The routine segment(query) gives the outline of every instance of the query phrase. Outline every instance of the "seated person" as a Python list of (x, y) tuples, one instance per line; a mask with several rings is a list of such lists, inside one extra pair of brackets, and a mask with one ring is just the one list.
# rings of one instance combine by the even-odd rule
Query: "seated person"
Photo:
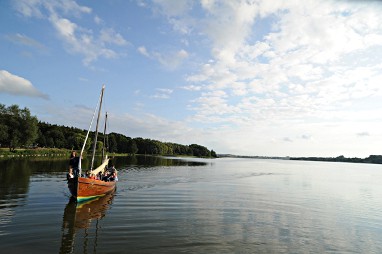
[(113, 165), (114, 164), (109, 164), (109, 166), (105, 172), (105, 173), (102, 179), (104, 181), (118, 181), (117, 175), (117, 171)]
[(110, 172), (107, 170), (106, 170), (102, 178), (103, 181), (109, 181), (110, 176)]

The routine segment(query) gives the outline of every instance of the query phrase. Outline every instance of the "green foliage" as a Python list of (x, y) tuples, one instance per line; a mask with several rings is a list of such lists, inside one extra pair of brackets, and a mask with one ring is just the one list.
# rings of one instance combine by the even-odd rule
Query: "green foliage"
[(98, 152), (98, 153), (102, 152), (103, 144), (103, 142), (101, 141), (97, 141), (96, 148), (96, 152)]
[(0, 142), (1, 146), (7, 146), (11, 151), (18, 147), (28, 147), (33, 145), (38, 136), (38, 121), (36, 117), (31, 115), (29, 109), (25, 108), (21, 110), (18, 105), (14, 105), (7, 107), (0, 103)]
[(191, 144), (193, 145), (190, 145), (190, 147), (192, 150), (193, 155), (199, 157), (211, 157), (211, 153), (206, 147), (199, 145), (195, 144)]
[(108, 150), (112, 153), (114, 153), (118, 152), (118, 146), (115, 135), (109, 134), (108, 137), (108, 143), (109, 145)]
[(136, 143), (133, 139), (129, 139), (131, 140), (128, 140), (127, 149), (127, 153), (132, 154), (136, 154), (138, 152), (138, 148)]

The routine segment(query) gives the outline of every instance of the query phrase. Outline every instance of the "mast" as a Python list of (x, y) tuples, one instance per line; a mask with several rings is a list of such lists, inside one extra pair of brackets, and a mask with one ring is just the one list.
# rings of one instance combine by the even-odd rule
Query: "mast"
[(108, 115), (106, 111), (105, 119), (104, 128), (103, 137), (104, 137), (103, 141), (102, 156), (102, 160), (103, 162), (105, 158), (105, 154), (106, 140), (106, 133), (107, 121), (107, 117)]
[[(95, 115), (97, 111), (98, 103), (97, 106), (95, 108), (90, 125), (87, 132), (83, 145), (81, 151), (79, 161), (79, 175), (81, 175), (82, 168), (81, 166), (81, 162), (83, 155), (86, 143), (93, 123)], [(105, 86), (103, 85), (99, 99), (100, 102), (103, 96), (103, 91)]]
[(93, 146), (93, 151), (91, 165), (90, 169), (93, 170), (94, 161), (96, 148), (97, 141), (98, 135), (98, 128), (100, 116), (102, 105), (103, 97), (105, 86), (104, 84), (102, 87), (101, 94), (101, 98), (100, 100), (98, 113), (96, 126), (95, 135)]

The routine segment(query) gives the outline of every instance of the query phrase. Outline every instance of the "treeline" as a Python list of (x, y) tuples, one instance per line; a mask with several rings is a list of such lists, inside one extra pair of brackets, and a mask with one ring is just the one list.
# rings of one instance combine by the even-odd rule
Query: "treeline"
[(351, 158), (344, 157), (342, 154), (341, 156), (335, 157), (291, 157), (290, 160), (296, 160), (315, 161), (320, 161), (339, 162), (343, 162), (362, 163), (367, 163), (382, 164), (382, 155), (370, 155), (369, 157), (365, 158), (359, 158), (355, 157)]
[[(18, 105), (13, 105), (8, 107), (0, 103), (0, 147), (9, 147), (10, 151), (13, 151), (17, 148), (36, 148), (40, 147), (53, 148), (61, 148), (75, 150), (81, 150), (87, 131), (72, 127), (60, 126), (39, 121), (36, 116), (32, 116), (28, 108), (20, 109)], [(144, 154), (151, 155), (184, 155), (202, 157), (217, 157), (215, 151), (210, 150), (203, 146), (195, 144), (187, 145), (159, 141), (140, 137), (136, 138), (127, 137), (122, 134), (115, 133), (111, 133), (105, 136), (100, 132), (97, 141), (97, 150), (99, 152), (105, 142), (110, 153)], [(92, 137), (95, 137), (92, 131), (85, 146), (87, 152), (92, 146)]]

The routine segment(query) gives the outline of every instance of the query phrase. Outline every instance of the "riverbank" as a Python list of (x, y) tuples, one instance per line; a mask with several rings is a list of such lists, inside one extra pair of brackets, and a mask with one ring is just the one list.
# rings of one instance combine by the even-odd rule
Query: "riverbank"
[(70, 150), (66, 149), (50, 148), (46, 148), (26, 149), (16, 149), (12, 151), (9, 150), (9, 148), (0, 148), (0, 158), (24, 157), (68, 157), (70, 154)]
[[(67, 149), (51, 148), (46, 148), (24, 149), (20, 148), (10, 152), (9, 148), (0, 148), (0, 158), (27, 158), (32, 157), (30, 158), (37, 157), (55, 157), (59, 158), (60, 157), (67, 158), (69, 157), (72, 150)], [(143, 154), (141, 155), (151, 156), (163, 156), (180, 157), (197, 158), (196, 156), (176, 155), (159, 155)], [(122, 153), (108, 153), (109, 158), (110, 157), (115, 157), (132, 156), (132, 154)], [(84, 154), (85, 157), (88, 154)], [(141, 154), (133, 154), (135, 155), (139, 155)]]

